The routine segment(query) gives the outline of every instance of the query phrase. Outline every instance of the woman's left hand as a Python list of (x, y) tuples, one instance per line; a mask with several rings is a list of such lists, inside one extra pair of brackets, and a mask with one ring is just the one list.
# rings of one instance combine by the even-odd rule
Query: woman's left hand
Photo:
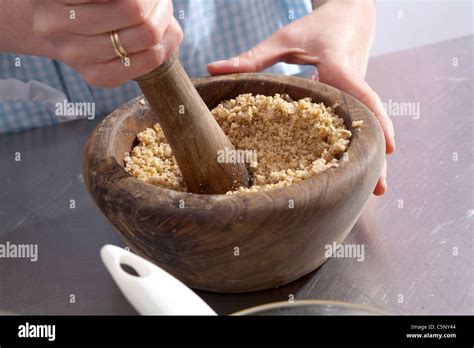
[[(395, 149), (393, 124), (384, 109), (379, 97), (365, 81), (365, 77), (370, 47), (372, 42), (375, 23), (375, 4), (371, 1), (326, 1), (311, 13), (304, 17), (286, 26), (267, 39), (250, 50), (230, 59), (209, 64), (208, 69), (211, 74), (221, 74), (251, 72), (259, 72), (279, 62), (313, 65), (317, 67), (320, 81), (340, 89), (356, 97), (374, 112), (380, 123), (384, 132), (386, 145), (386, 153), (391, 154)], [(387, 187), (386, 180), (386, 160), (380, 177), (373, 194), (380, 195), (386, 192)]]

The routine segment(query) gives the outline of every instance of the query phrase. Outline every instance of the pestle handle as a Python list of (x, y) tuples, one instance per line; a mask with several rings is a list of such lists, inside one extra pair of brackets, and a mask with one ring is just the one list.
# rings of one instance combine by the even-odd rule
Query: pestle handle
[(218, 163), (218, 152), (227, 149), (231, 150), (235, 149), (205, 104), (181, 65), (175, 54), (153, 71), (136, 79), (151, 107), (158, 117), (160, 125), (177, 161), (179, 168), (190, 191), (194, 193), (224, 193), (242, 186), (247, 188), (249, 184), (249, 176), (244, 163)]

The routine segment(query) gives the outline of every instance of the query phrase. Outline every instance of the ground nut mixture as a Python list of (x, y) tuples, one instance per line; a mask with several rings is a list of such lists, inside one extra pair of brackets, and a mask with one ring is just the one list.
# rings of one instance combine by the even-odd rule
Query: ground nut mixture
[[(257, 155), (256, 162), (247, 163), (251, 180), (251, 188), (239, 188), (239, 192), (259, 191), (282, 187), (301, 181), (338, 164), (338, 160), (347, 149), (352, 135), (346, 128), (342, 119), (336, 115), (335, 110), (320, 103), (313, 103), (309, 97), (294, 102), (286, 95), (265, 96), (261, 95), (244, 94), (233, 99), (221, 102), (211, 112), (236, 149), (252, 151)], [(132, 175), (148, 183), (186, 192), (186, 187), (170, 147), (167, 143), (160, 126), (156, 124), (137, 135), (139, 144), (133, 148), (130, 154), (125, 154), (125, 170)]]

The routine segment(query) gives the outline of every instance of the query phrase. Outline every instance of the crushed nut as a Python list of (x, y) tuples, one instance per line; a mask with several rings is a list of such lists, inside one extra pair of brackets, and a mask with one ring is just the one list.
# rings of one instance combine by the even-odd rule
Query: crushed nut
[[(339, 159), (348, 147), (352, 133), (346, 129), (343, 119), (338, 116), (332, 108), (320, 103), (313, 103), (310, 97), (294, 101), (287, 95), (266, 96), (262, 95), (243, 94), (233, 99), (224, 101), (210, 111), (237, 150), (248, 150), (257, 152), (257, 160), (247, 164), (251, 178), (251, 187), (239, 189), (228, 194), (239, 192), (253, 192), (278, 188), (301, 181), (332, 167), (337, 167)], [(125, 158), (125, 170), (132, 175), (148, 183), (180, 191), (188, 191), (175, 159), (159, 125), (156, 124), (137, 135), (138, 143)], [(359, 127), (364, 121), (353, 121), (353, 127)]]

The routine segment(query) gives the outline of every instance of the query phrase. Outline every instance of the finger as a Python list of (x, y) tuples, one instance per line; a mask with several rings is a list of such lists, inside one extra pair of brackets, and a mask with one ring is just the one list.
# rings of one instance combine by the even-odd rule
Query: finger
[[(147, 49), (159, 43), (163, 38), (166, 31), (172, 20), (175, 27), (180, 25), (173, 19), (173, 9), (172, 2), (168, 1), (161, 1), (152, 12), (146, 21), (138, 25), (126, 28), (119, 31), (121, 41), (127, 52), (134, 53)], [(105, 36), (103, 42), (107, 41)]]
[(379, 196), (384, 194), (387, 190), (387, 183), (386, 179), (387, 175), (387, 162), (385, 159), (384, 164), (382, 170), (381, 175), (374, 189), (373, 194)]
[(168, 1), (132, 0), (117, 0), (117, 1), (105, 3), (90, 3), (71, 7), (65, 6), (66, 11), (72, 9), (75, 11), (75, 18), (68, 26), (69, 32), (79, 33), (85, 35), (94, 35), (102, 33), (107, 33), (111, 31), (136, 25), (145, 21), (151, 14), (157, 6), (167, 6), (172, 3)]
[(364, 80), (359, 81), (362, 89), (359, 94), (354, 95), (365, 104), (369, 109), (373, 111), (375, 115), (378, 119), (381, 125), (382, 129), (384, 133), (386, 145), (386, 153), (391, 154), (395, 151), (394, 128), (393, 123), (382, 104), (380, 97), (376, 94)]
[(319, 80), (342, 90), (352, 95), (358, 99), (372, 111), (378, 119), (383, 130), (386, 144), (386, 153), (390, 154), (395, 151), (394, 128), (391, 120), (385, 110), (379, 96), (372, 89), (365, 80), (354, 74), (341, 72), (336, 68), (320, 64), (318, 67), (319, 73)]
[(78, 68), (81, 74), (88, 84), (103, 87), (115, 87), (127, 81), (143, 75), (158, 67), (176, 51), (183, 37), (181, 29), (176, 20), (173, 17), (165, 33), (161, 42), (153, 47), (133, 54), (129, 56), (130, 62), (130, 66), (125, 66), (121, 60), (117, 59), (104, 63)]
[(77, 5), (66, 5), (53, 2), (49, 2), (39, 3), (40, 5), (35, 13), (35, 31), (40, 37), (50, 35), (67, 33), (85, 35), (94, 35), (106, 33), (139, 24), (145, 21), (153, 11), (156, 6), (167, 6), (168, 1), (162, 1), (158, 2), (146, 0), (117, 0), (112, 2), (98, 3), (85, 3)]
[(214, 75), (223, 74), (245, 72), (259, 72), (273, 65), (278, 62), (293, 56), (304, 53), (304, 49), (286, 47), (283, 41), (282, 35), (278, 32), (251, 49), (235, 57), (225, 60), (217, 61), (209, 64), (208, 69), (209, 73)]
[[(171, 22), (173, 9), (170, 2), (166, 1), (160, 6), (157, 5), (147, 20), (140, 24), (127, 28), (118, 31), (119, 40), (125, 50), (129, 55), (152, 47), (156, 45), (162, 40), (167, 28)], [(69, 36), (61, 46), (61, 50), (58, 54), (60, 60), (67, 62), (75, 62), (76, 64), (95, 63), (101, 63), (109, 61), (117, 57), (111, 40), (110, 33), (106, 33), (93, 36), (76, 35), (72, 40)]]
[[(90, 3), (104, 3), (113, 1), (115, 0), (60, 0), (56, 2), (58, 2), (65, 5), (76, 5)], [(43, 1), (45, 0), (40, 0)]]

